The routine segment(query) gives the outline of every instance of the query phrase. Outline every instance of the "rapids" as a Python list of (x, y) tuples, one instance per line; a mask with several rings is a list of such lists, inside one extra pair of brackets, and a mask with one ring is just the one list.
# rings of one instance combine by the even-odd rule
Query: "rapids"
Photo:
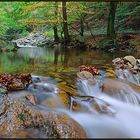
[[(69, 112), (69, 116), (70, 115), (83, 126), (87, 133), (90, 138), (95, 138), (93, 137), (102, 138), (104, 137), (109, 138), (115, 137), (119, 138), (123, 137), (127, 138), (127, 137), (131, 138), (135, 138), (140, 137), (140, 118), (139, 120), (140, 114), (140, 109), (139, 105), (140, 97), (139, 93), (135, 93), (130, 87), (128, 89), (130, 94), (125, 97), (126, 96), (122, 94), (122, 96), (121, 98), (121, 93), (117, 95), (119, 96), (117, 97), (111, 97), (102, 92), (96, 87), (90, 87), (92, 86), (86, 84), (87, 81), (82, 81), (80, 85), (84, 87), (82, 89), (85, 95), (95, 96), (107, 102), (112, 106), (115, 111), (115, 115), (112, 117), (102, 114), (97, 114), (79, 113), (75, 113)], [(122, 98), (123, 96), (124, 98), (124, 100), (122, 100)]]

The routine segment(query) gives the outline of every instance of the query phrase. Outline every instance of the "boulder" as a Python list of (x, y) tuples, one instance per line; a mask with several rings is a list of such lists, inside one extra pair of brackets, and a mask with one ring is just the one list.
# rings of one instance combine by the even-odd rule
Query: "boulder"
[(13, 82), (14, 83), (12, 83), (7, 86), (9, 88), (7, 89), (11, 91), (16, 90), (22, 90), (26, 88), (25, 84), (19, 79), (14, 79)]
[(77, 73), (77, 77), (80, 79), (86, 79), (93, 78), (93, 76), (90, 72), (86, 71), (82, 71)]
[(57, 83), (59, 84), (57, 85), (61, 92), (62, 91), (63, 91), (67, 93), (68, 94), (74, 96), (72, 95), (77, 95), (78, 94), (76, 90), (73, 88), (67, 85), (62, 82), (59, 82), (61, 83)]
[(125, 61), (128, 61), (133, 67), (136, 66), (136, 61), (138, 61), (134, 58), (136, 57), (130, 56), (126, 56), (122, 59)]
[(0, 103), (1, 104), (0, 109), (0, 118), (1, 116), (0, 123), (0, 131), (2, 136), (9, 136), (10, 138), (9, 134), (13, 134), (20, 129), (31, 128), (36, 128), (40, 133), (40, 130), (44, 132), (46, 138), (85, 138), (86, 136), (86, 134), (84, 130), (80, 125), (80, 124), (65, 114), (57, 112), (44, 110), (43, 109), (41, 110), (38, 108), (33, 106), (29, 106), (25, 104), (22, 100), (13, 99), (9, 97), (5, 96), (6, 97), (1, 98)]
[(0, 74), (0, 85), (5, 86), (3, 87), (7, 88), (8, 91), (18, 90), (22, 90), (29, 86), (29, 85), (32, 81), (31, 80), (31, 74)]

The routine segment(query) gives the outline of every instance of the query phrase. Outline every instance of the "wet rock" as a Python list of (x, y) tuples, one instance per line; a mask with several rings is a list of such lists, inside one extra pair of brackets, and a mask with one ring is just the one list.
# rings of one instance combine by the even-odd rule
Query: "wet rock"
[(140, 86), (137, 85), (133, 83), (129, 82), (125, 80), (119, 79), (111, 79), (107, 78), (103, 80), (101, 88), (102, 88), (102, 91), (110, 95), (112, 95), (116, 93), (122, 93), (126, 94), (130, 92), (129, 87), (130, 87), (136, 92), (140, 93)]
[(115, 67), (115, 69), (121, 69), (119, 68), (126, 69), (130, 69), (136, 67), (138, 63), (138, 60), (134, 58), (136, 57), (131, 56), (126, 56), (122, 58), (116, 58), (113, 60), (112, 61), (112, 62)]
[(58, 108), (65, 108), (69, 109), (70, 107), (70, 97), (67, 93), (63, 91), (60, 91), (56, 94), (54, 94), (49, 96), (44, 100), (43, 100), (41, 104), (49, 108), (55, 108), (53, 109)]
[(85, 138), (86, 136), (86, 134), (82, 127), (75, 121), (65, 114), (60, 113), (56, 112), (43, 110), (39, 110), (35, 108), (32, 106), (27, 106), (23, 101), (14, 99), (7, 97), (5, 98), (3, 98), (0, 102), (1, 103), (0, 110), (1, 111), (0, 116), (1, 117), (0, 122), (0, 129), (1, 135), (5, 136), (9, 134), (17, 131), (22, 128), (22, 129), (29, 128), (36, 128), (45, 132), (46, 138)]
[(57, 85), (61, 92), (62, 91), (63, 91), (69, 94), (70, 95), (77, 95), (78, 94), (75, 89), (69, 86), (62, 83), (58, 83), (58, 85)]
[(70, 95), (69, 95), (64, 91), (59, 91), (59, 93), (57, 94), (61, 101), (62, 102), (63, 102), (66, 108), (69, 109), (70, 108), (70, 104), (71, 100)]
[(31, 75), (29, 74), (0, 74), (0, 83), (1, 85), (6, 87), (8, 91), (17, 90), (22, 90), (26, 88), (27, 86), (28, 88), (28, 85), (32, 82), (31, 79)]
[(2, 135), (0, 137), (5, 138), (29, 138), (29, 136), (27, 132), (19, 129), (20, 130), (17, 130), (11, 133)]
[(116, 69), (124, 68), (124, 60), (121, 58), (114, 58), (116, 59), (112, 60), (113, 65), (115, 68)]
[(115, 71), (114, 71), (111, 69), (110, 69), (106, 71), (106, 77), (109, 78), (115, 78), (116, 76)]
[(34, 105), (36, 105), (37, 99), (37, 97), (31, 94), (29, 94), (24, 97), (28, 100), (30, 100), (28, 101)]
[(14, 81), (13, 79), (13, 83), (8, 85), (8, 90), (12, 91), (15, 90), (22, 90), (26, 88), (25, 84), (19, 79), (15, 79)]
[(86, 79), (93, 78), (93, 76), (90, 72), (86, 71), (82, 71), (77, 73), (77, 77), (80, 79)]
[(42, 76), (40, 76), (32, 75), (32, 83), (47, 82), (48, 82), (49, 79), (50, 81), (50, 77)]
[(88, 96), (83, 96), (79, 97), (72, 97), (71, 110), (73, 111), (93, 113), (100, 113), (112, 115), (115, 113), (114, 109), (106, 102), (100, 99), (94, 98), (96, 97)]
[(25, 99), (25, 95), (26, 96), (31, 94), (32, 96), (32, 93), (26, 90), (21, 90), (19, 91), (9, 91), (9, 92), (8, 96), (13, 98), (16, 99)]
[(54, 95), (53, 96), (49, 96), (41, 102), (41, 106), (42, 105), (50, 109), (50, 108), (53, 109), (61, 108), (65, 108), (65, 105), (64, 104), (58, 96)]
[(88, 84), (91, 85), (96, 85), (96, 81), (93, 79), (88, 79)]
[(121, 61), (121, 58), (117, 57), (119, 58), (116, 58), (112, 60), (113, 64), (115, 64)]
[(35, 83), (41, 82), (41, 81), (40, 77), (36, 76), (32, 76), (32, 82)]

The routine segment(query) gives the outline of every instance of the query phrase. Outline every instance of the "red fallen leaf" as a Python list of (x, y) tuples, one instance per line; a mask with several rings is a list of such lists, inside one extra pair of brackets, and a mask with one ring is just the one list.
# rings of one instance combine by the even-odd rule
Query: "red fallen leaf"
[[(32, 79), (31, 74), (0, 74), (0, 84), (4, 86), (9, 90), (15, 90), (26, 88), (32, 81)], [(22, 86), (20, 89), (20, 85), (22, 85)]]
[(88, 66), (82, 65), (78, 68), (80, 68), (80, 72), (83, 71), (87, 71), (94, 75), (98, 75), (99, 74), (99, 70), (93, 66)]

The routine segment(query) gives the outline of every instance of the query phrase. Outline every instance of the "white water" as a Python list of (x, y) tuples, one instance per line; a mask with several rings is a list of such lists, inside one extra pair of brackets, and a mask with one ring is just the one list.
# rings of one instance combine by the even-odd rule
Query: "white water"
[(140, 74), (139, 73), (137, 74), (133, 74), (128, 70), (127, 69), (123, 70), (119, 69), (121, 70), (116, 71), (116, 74), (117, 78), (121, 79), (125, 79), (123, 80), (127, 79), (126, 80), (136, 84), (140, 84), (140, 78), (139, 80)]
[[(82, 125), (86, 132), (88, 137), (91, 138), (136, 138), (140, 137), (140, 102), (139, 104), (140, 98), (139, 93), (134, 92), (131, 88), (126, 89), (130, 91), (128, 95), (121, 93), (119, 93), (117, 98), (115, 96), (111, 97), (101, 92), (101, 91), (98, 86), (100, 86), (98, 84), (94, 86), (92, 85), (87, 84), (87, 81), (81, 81), (80, 86), (83, 91), (80, 91), (80, 93), (85, 93), (82, 95), (88, 95), (96, 97), (103, 100), (111, 105), (115, 111), (116, 112), (114, 116), (104, 115), (106, 114), (94, 113), (96, 114), (88, 113), (79, 113), (67, 112), (70, 116)], [(121, 102), (122, 97), (125, 98)], [(121, 94), (123, 95), (119, 97), (120, 94), (121, 95)]]

